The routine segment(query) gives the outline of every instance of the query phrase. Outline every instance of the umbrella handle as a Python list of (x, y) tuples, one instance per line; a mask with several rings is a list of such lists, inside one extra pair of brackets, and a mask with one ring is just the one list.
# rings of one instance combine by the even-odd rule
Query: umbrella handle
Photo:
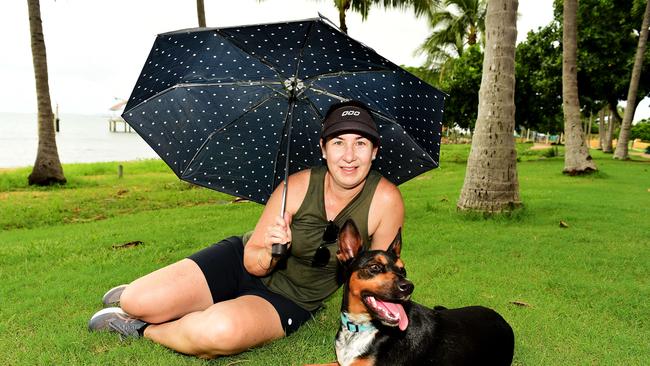
[(274, 258), (279, 258), (284, 256), (287, 252), (287, 243), (282, 244), (276, 243), (272, 245), (271, 253)]
[[(287, 251), (287, 243), (282, 244), (276, 243), (272, 245), (271, 252), (272, 257), (276, 258), (280, 258), (286, 255)], [(281, 217), (284, 218), (285, 211), (286, 207), (287, 183), (287, 177), (285, 177), (283, 188), (282, 200), (281, 211)]]
[[(289, 106), (285, 120), (285, 125), (287, 126), (286, 139), (287, 142), (285, 158), (285, 167), (283, 188), (281, 210), (280, 214), (283, 219), (285, 215), (287, 195), (289, 170), (291, 138), (292, 127), (291, 118), (296, 99), (295, 95), (296, 89), (294, 88), (290, 90), (291, 94), (289, 101)], [(277, 243), (272, 245), (271, 252), (273, 258), (280, 258), (286, 255), (288, 243), (281, 244)]]

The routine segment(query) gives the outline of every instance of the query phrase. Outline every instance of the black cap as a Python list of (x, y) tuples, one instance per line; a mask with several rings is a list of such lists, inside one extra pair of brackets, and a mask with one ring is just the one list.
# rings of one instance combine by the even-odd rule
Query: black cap
[(379, 135), (376, 124), (368, 109), (353, 104), (358, 103), (341, 103), (341, 106), (335, 105), (328, 112), (323, 123), (321, 136), (325, 141), (329, 137), (346, 133), (357, 133), (371, 140), (375, 145), (379, 146)]

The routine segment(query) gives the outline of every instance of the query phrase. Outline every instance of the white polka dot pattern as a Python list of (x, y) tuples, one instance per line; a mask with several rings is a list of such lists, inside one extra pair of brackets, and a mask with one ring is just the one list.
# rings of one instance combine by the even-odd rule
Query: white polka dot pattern
[[(320, 18), (305, 21), (216, 29), (192, 29), (161, 34), (157, 38), (129, 100), (123, 117), (154, 149), (181, 179), (217, 190), (263, 203), (285, 176), (286, 149), (289, 142), (289, 174), (322, 163), (319, 145), (321, 119), (331, 104), (353, 98), (362, 101), (372, 109), (381, 137), (381, 149), (373, 166), (396, 185), (438, 166), (443, 107), (445, 95), (382, 57), (371, 49), (347, 36)], [(287, 135), (289, 123), (291, 127), (290, 140)]]

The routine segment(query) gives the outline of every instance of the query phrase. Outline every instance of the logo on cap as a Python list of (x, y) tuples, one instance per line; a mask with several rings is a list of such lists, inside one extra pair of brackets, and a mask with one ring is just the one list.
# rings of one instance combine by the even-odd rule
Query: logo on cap
[(348, 110), (347, 111), (343, 111), (341, 115), (342, 117), (345, 116), (349, 116), (347, 115), (354, 116), (358, 116), (360, 115), (360, 111)]

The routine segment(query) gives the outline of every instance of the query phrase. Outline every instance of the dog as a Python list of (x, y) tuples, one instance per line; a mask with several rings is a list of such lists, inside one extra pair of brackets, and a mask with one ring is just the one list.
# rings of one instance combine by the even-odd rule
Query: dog
[(353, 256), (342, 263), (344, 287), (341, 311), (341, 325), (336, 335), (335, 348), (338, 362), (330, 365), (352, 366), (411, 365), (437, 365), (446, 366), (481, 365), (500, 366), (511, 365), (514, 351), (514, 333), (509, 324), (495, 311), (481, 306), (473, 306), (453, 309), (437, 306), (431, 309), (409, 300), (415, 287), (407, 278), (404, 264), (400, 257), (402, 244), (401, 229), (387, 250), (363, 250), (361, 237), (353, 220), (348, 220), (339, 232), (339, 261), (343, 251)]

